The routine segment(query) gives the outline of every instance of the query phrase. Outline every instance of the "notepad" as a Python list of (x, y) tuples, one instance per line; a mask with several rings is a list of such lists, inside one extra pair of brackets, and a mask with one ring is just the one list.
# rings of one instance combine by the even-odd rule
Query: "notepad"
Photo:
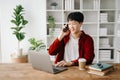
[[(89, 66), (89, 70), (90, 69), (101, 71), (105, 70), (109, 68), (113, 67), (113, 65), (106, 63), (96, 63), (94, 64)], [(101, 64), (101, 68), (99, 65), (97, 64)]]

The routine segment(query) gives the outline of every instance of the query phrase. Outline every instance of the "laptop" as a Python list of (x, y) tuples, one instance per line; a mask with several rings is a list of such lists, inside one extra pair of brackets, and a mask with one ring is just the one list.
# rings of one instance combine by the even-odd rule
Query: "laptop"
[(56, 67), (53, 65), (52, 64), (52, 60), (51, 62), (50, 57), (48, 53), (46, 52), (38, 52), (30, 51), (28, 57), (29, 62), (31, 63), (33, 68), (35, 69), (44, 71), (55, 74), (66, 70), (68, 69), (65, 67)]

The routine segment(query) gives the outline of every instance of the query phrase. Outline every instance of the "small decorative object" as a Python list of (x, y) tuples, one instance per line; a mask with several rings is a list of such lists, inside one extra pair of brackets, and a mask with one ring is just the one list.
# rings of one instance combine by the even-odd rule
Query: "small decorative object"
[(36, 40), (35, 38), (31, 38), (27, 41), (29, 41), (31, 45), (29, 48), (29, 50), (37, 51), (37, 52), (41, 50), (46, 48), (46, 47), (42, 40)]
[[(21, 47), (20, 49), (20, 43), (25, 37), (25, 32), (22, 31), (23, 28), (25, 28), (25, 26), (28, 22), (29, 21), (25, 20), (23, 15), (24, 15), (23, 11), (24, 13), (24, 7), (23, 9), (22, 5), (17, 5), (15, 9), (14, 8), (13, 16), (13, 20), (12, 18), (11, 23), (12, 23), (16, 26), (10, 28), (13, 30), (13, 35), (15, 35), (18, 41), (18, 45), (17, 52), (12, 54), (11, 53), (12, 58), (22, 58), (22, 60), (24, 55), (25, 57), (26, 59), (26, 55), (23, 54), (22, 49)], [(23, 59), (22, 63), (24, 61)], [(26, 61), (26, 60), (25, 59), (25, 61)], [(19, 60), (19, 62), (20, 62), (20, 61)]]
[(47, 20), (49, 24), (48, 23), (49, 27), (50, 28), (51, 28), (49, 32), (50, 35), (52, 36), (54, 32), (55, 25), (55, 21), (53, 16), (48, 16)]
[(52, 9), (56, 9), (56, 6), (59, 5), (55, 2), (53, 2), (52, 4), (51, 2), (51, 7)]

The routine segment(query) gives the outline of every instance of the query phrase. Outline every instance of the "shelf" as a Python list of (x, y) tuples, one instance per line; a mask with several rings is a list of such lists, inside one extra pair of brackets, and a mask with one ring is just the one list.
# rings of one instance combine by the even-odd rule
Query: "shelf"
[(99, 47), (99, 49), (114, 49), (114, 47)]
[(97, 9), (84, 9), (81, 11), (87, 11), (85, 12), (91, 11), (98, 12), (99, 10), (100, 9), (95, 10)]
[[(55, 24), (63, 24), (63, 22), (55, 22)], [(47, 24), (49, 24), (48, 21)]]
[(120, 22), (116, 22), (116, 24), (120, 24)]
[[(84, 32), (92, 37), (94, 41), (95, 55), (96, 53), (95, 58), (97, 58), (93, 61), (97, 62), (103, 61), (113, 61), (114, 63), (116, 56), (115, 58), (116, 49), (120, 48), (120, 36), (117, 35), (118, 32), (119, 34), (120, 28), (120, 4), (119, 6), (120, 0), (46, 0), (46, 4), (47, 9), (46, 12), (46, 16), (51, 15), (53, 16), (55, 20), (56, 28), (60, 28), (62, 27), (64, 23), (68, 23), (67, 20), (67, 16), (72, 12), (82, 12), (84, 15), (84, 21), (82, 27), (81, 27)], [(115, 59), (105, 60), (101, 60), (99, 57), (99, 49), (108, 49), (113, 51), (113, 55), (111, 56)], [(107, 38), (108, 44), (111, 47), (101, 47), (100, 44), (102, 40), (100, 39), (102, 38)], [(48, 47), (51, 44), (55, 37), (57, 37), (55, 34), (54, 37), (50, 37), (52, 36), (48, 34), (50, 33), (46, 33), (49, 35), (47, 35)], [(58, 3), (58, 7), (57, 5), (56, 9), (51, 9), (53, 8), (49, 5), (54, 2)], [(46, 23), (47, 31), (47, 32), (49, 31), (48, 22)], [(105, 33), (101, 34), (101, 29), (103, 29), (103, 30)], [(106, 30), (106, 32), (104, 30), (105, 28)], [(67, 1), (69, 2), (66, 2)]]
[(55, 38), (59, 36), (56, 35), (52, 35), (54, 36), (48, 35), (46, 36), (49, 38)]
[[(65, 12), (70, 12), (71, 10), (62, 10)], [(77, 12), (78, 11), (78, 12), (82, 10), (72, 10), (72, 11), (76, 12), (75, 11)]]
[(98, 22), (85, 22), (82, 24), (98, 24)]
[(100, 9), (100, 11), (116, 11), (116, 9)]
[(98, 35), (89, 35), (92, 37), (98, 37)]
[(111, 61), (109, 62), (114, 62), (114, 59), (109, 59), (107, 60), (103, 59), (98, 60), (101, 61), (109, 61), (107, 62)]
[(98, 12), (90, 11), (89, 12), (83, 11), (84, 17), (85, 15), (84, 20), (85, 18), (84, 22), (98, 22)]
[(120, 11), (120, 9), (116, 9), (116, 11)]
[(101, 22), (103, 23), (99, 23), (102, 24), (115, 24), (117, 22)]
[(93, 48), (96, 50), (97, 50), (100, 48), (98, 47)]
[(98, 36), (101, 37), (115, 37), (115, 35), (105, 35), (103, 36)]
[[(116, 6), (115, 2), (116, 4), (116, 0), (100, 0), (100, 9), (115, 9), (115, 4)], [(111, 7), (111, 5), (112, 5), (112, 6)]]
[(48, 12), (60, 12), (64, 10), (62, 10), (45, 10)]
[(116, 36), (116, 38), (120, 38), (120, 36)]

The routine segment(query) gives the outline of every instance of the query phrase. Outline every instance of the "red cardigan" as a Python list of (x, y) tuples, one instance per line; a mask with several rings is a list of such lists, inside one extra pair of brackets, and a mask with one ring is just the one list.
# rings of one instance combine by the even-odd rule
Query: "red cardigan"
[[(94, 43), (92, 37), (90, 37), (90, 36), (86, 34), (82, 31), (82, 33), (80, 37), (79, 41), (78, 45), (79, 43), (79, 57), (71, 62), (75, 63), (74, 64), (74, 65), (78, 65), (78, 59), (81, 58), (85, 58), (87, 61), (86, 65), (87, 64), (91, 64), (94, 58)], [(65, 36), (60, 42), (57, 37), (54, 42), (50, 45), (49, 50), (49, 54), (52, 55), (56, 55), (56, 58), (55, 63), (59, 62), (59, 61), (63, 60), (64, 56), (64, 51), (66, 43), (69, 41), (69, 35), (67, 36)]]

